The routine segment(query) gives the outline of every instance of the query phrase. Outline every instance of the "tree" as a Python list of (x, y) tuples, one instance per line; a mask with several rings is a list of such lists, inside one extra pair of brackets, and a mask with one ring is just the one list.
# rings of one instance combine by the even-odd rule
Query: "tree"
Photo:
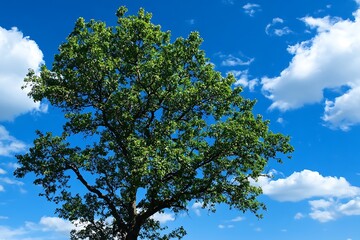
[[(188, 204), (193, 201), (201, 203), (203, 207), (215, 211), (217, 204), (224, 203), (235, 209), (252, 212), (257, 216), (261, 216), (260, 211), (266, 207), (256, 199), (262, 190), (250, 183), (251, 179), (256, 179), (261, 176), (269, 160), (274, 159), (281, 161), (281, 156), (290, 154), (293, 150), (288, 137), (269, 130), (269, 122), (252, 113), (255, 102), (240, 96), (242, 89), (234, 86), (235, 78), (231, 75), (223, 77), (214, 68), (200, 48), (202, 41), (195, 31), (186, 38), (178, 38), (171, 43), (169, 32), (162, 32), (160, 27), (151, 23), (151, 15), (141, 9), (136, 16), (126, 16), (126, 9), (122, 6), (117, 12), (118, 26), (107, 27), (104, 22), (95, 21), (85, 22), (83, 18), (78, 19), (72, 32), (61, 46), (50, 70), (42, 65), (40, 75), (30, 70), (25, 80), (25, 87), (30, 88), (29, 96), (36, 101), (46, 100), (54, 106), (62, 110), (66, 120), (61, 134), (57, 136), (50, 132), (44, 133), (37, 131), (37, 137), (28, 153), (16, 156), (20, 165), (14, 175), (21, 178), (30, 173), (35, 175), (34, 183), (43, 187), (42, 195), (59, 206), (56, 211), (59, 217), (78, 223), (82, 226), (71, 232), (72, 239), (161, 239), (180, 238), (186, 234), (182, 227), (164, 235), (161, 225), (153, 216), (166, 210), (176, 213), (187, 210)], [(77, 135), (84, 139), (79, 143)]]

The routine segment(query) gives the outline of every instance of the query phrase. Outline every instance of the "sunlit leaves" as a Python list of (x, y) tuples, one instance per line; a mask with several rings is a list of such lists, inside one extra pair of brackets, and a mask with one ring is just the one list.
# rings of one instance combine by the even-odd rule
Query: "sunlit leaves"
[(181, 228), (166, 235), (161, 234), (162, 226), (150, 217), (167, 209), (175, 212), (186, 211), (189, 202), (195, 200), (215, 211), (217, 203), (227, 203), (230, 207), (243, 211), (251, 211), (259, 217), (264, 206), (256, 197), (261, 193), (261, 189), (250, 184), (250, 178), (255, 179), (260, 176), (270, 159), (280, 160), (278, 153), (288, 154), (293, 151), (288, 137), (268, 131), (268, 122), (252, 113), (255, 102), (244, 98), (240, 95), (242, 90), (233, 86), (235, 80), (232, 75), (224, 77), (216, 71), (200, 48), (202, 40), (195, 31), (186, 38), (179, 38), (170, 43), (170, 32), (162, 32), (160, 27), (151, 23), (151, 15), (141, 9), (137, 16), (126, 16), (126, 8), (120, 8), (117, 13), (118, 25), (110, 28), (102, 22), (92, 20), (88, 22), (81, 18), (76, 22), (74, 30), (60, 47), (51, 69), (43, 66), (39, 77), (31, 70), (24, 82), (32, 89), (29, 95), (37, 101), (46, 99), (55, 106), (63, 110), (66, 121), (61, 136), (39, 132), (29, 153), (17, 157), (21, 166), (15, 173), (20, 178), (29, 173), (35, 173), (35, 184), (42, 185), (46, 198), (59, 204), (57, 212), (61, 217), (85, 224), (83, 229), (72, 233), (72, 238), (111, 239), (134, 239), (138, 238), (161, 239), (181, 238), (186, 232)]

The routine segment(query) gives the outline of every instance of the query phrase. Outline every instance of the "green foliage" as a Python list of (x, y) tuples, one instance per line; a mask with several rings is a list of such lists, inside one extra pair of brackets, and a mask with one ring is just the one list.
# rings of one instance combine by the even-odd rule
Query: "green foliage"
[[(202, 202), (204, 206), (215, 211), (216, 204), (223, 203), (241, 211), (250, 211), (260, 216), (259, 211), (266, 207), (255, 198), (261, 193), (261, 189), (250, 184), (249, 180), (259, 178), (270, 159), (281, 161), (277, 153), (287, 154), (293, 151), (288, 137), (268, 131), (268, 122), (251, 112), (255, 103), (240, 96), (241, 89), (233, 86), (235, 80), (232, 74), (224, 77), (214, 69), (200, 47), (202, 40), (195, 31), (186, 38), (179, 38), (170, 43), (170, 33), (161, 31), (160, 27), (152, 24), (150, 14), (141, 9), (136, 16), (125, 16), (127, 10), (123, 7), (117, 11), (118, 26), (108, 28), (103, 22), (78, 20), (73, 31), (61, 46), (50, 70), (44, 65), (39, 76), (30, 70), (25, 81), (27, 86), (31, 88), (30, 96), (36, 101), (47, 100), (53, 105), (63, 110), (66, 121), (61, 136), (38, 132), (38, 136), (29, 152), (17, 157), (21, 167), (14, 172), (17, 177), (23, 177), (29, 173), (35, 173), (35, 182), (44, 188), (43, 196), (58, 204), (57, 215), (84, 226), (72, 232), (72, 239), (79, 239), (164, 239), (179, 238), (186, 234), (182, 227), (166, 235), (161, 234), (162, 227), (152, 216), (156, 213), (166, 210), (175, 212), (186, 211), (190, 201)], [(77, 144), (70, 139), (77, 134), (85, 139), (85, 144)], [(72, 185), (73, 181), (78, 181), (85, 191), (79, 191)]]

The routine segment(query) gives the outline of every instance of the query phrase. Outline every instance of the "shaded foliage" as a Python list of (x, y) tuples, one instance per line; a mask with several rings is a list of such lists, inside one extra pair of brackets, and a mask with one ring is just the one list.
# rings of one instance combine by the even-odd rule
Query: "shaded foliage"
[[(36, 176), (34, 183), (42, 186), (45, 191), (41, 194), (59, 206), (56, 212), (61, 217), (77, 223), (79, 227), (72, 232), (72, 239), (163, 239), (180, 238), (186, 234), (182, 227), (165, 235), (158, 221), (151, 217), (156, 213), (186, 211), (190, 201), (202, 202), (204, 207), (215, 210), (216, 204), (223, 203), (241, 211), (250, 211), (260, 216), (259, 211), (266, 207), (255, 198), (261, 193), (261, 189), (250, 184), (249, 180), (259, 178), (270, 159), (281, 161), (279, 154), (293, 152), (288, 137), (269, 131), (268, 124), (260, 115), (254, 117), (252, 110), (255, 102), (241, 97), (241, 88), (233, 86), (235, 79), (231, 74), (223, 78), (214, 68), (200, 48), (202, 40), (195, 31), (186, 38), (177, 38), (174, 42), (170, 42), (170, 33), (161, 31), (160, 27), (151, 23), (151, 15), (141, 9), (136, 16), (126, 16), (126, 10), (123, 6), (117, 11), (118, 24), (110, 28), (103, 22), (78, 20), (73, 31), (59, 49), (51, 70), (44, 65), (39, 76), (30, 70), (26, 79), (26, 86), (31, 88), (30, 96), (36, 101), (46, 100), (63, 111), (66, 121), (60, 136), (38, 131), (38, 135), (28, 153), (17, 156), (20, 166), (14, 174), (19, 178), (31, 172)], [(81, 191), (73, 185), (75, 180), (83, 187)], [(81, 136), (84, 141), (74, 141), (74, 136)]]

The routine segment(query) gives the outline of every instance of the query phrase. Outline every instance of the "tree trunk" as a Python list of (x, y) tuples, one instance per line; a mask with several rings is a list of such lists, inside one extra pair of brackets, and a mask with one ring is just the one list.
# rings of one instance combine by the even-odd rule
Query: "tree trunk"
[(128, 231), (126, 236), (125, 240), (137, 240), (139, 235), (140, 229), (139, 227), (135, 226), (134, 228)]
[(129, 232), (126, 236), (125, 240), (137, 240), (138, 236), (139, 235), (133, 232)]

